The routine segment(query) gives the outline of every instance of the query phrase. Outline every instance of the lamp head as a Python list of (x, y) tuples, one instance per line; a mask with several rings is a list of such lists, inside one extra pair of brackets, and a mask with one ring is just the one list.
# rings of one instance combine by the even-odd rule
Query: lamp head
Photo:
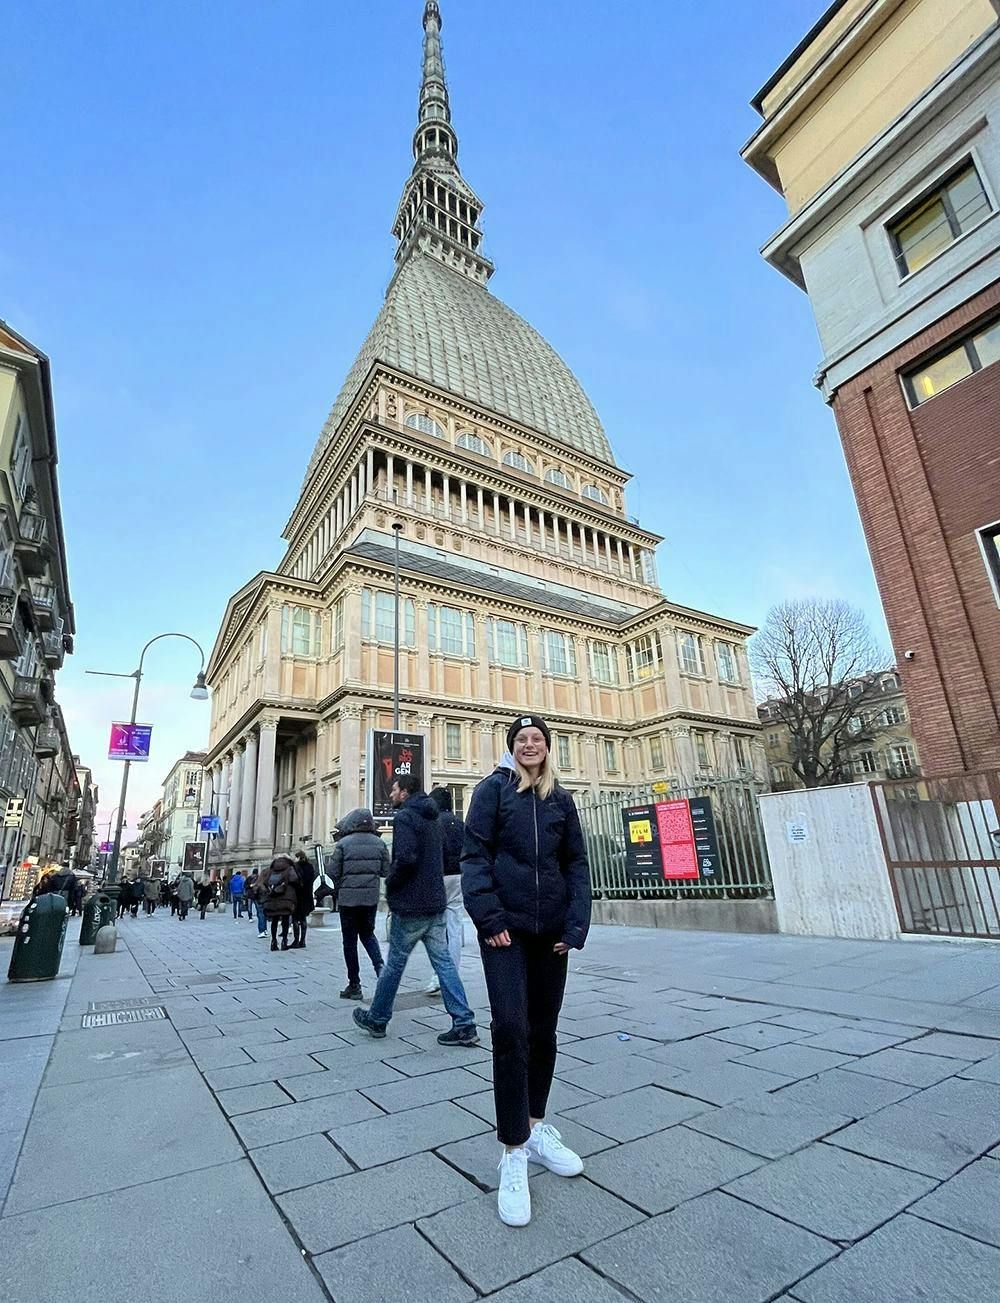
[(191, 699), (203, 701), (209, 699), (209, 691), (206, 685), (206, 677), (203, 671), (199, 671), (195, 684), (190, 694)]

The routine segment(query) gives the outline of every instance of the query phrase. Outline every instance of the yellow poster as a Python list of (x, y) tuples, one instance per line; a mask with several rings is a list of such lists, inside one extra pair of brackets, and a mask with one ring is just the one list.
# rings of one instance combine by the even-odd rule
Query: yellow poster
[(643, 844), (652, 842), (651, 823), (649, 819), (638, 820), (630, 821), (629, 825), (630, 839), (633, 844)]

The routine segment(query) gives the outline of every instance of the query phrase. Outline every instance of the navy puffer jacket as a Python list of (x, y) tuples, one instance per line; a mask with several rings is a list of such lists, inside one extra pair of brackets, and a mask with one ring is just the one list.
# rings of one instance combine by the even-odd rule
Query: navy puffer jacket
[(463, 895), (466, 909), (483, 939), (508, 930), (557, 933), (570, 947), (583, 948), (589, 928), (591, 911), (591, 889), (586, 851), (578, 814), (571, 794), (559, 786), (543, 801), (534, 790), (518, 794), (518, 775), (505, 756), (505, 762), (476, 788), (466, 820), (462, 860)]
[(444, 912), (447, 902), (443, 873), (444, 863), (443, 840), (437, 805), (423, 792), (412, 793), (395, 812), (393, 822), (393, 845), (390, 869), (386, 881), (386, 898), (390, 912), (404, 916), (427, 916)]

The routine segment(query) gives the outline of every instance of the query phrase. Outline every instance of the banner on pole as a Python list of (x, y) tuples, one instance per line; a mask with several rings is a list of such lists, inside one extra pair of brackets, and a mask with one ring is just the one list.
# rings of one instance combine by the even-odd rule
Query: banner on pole
[(182, 866), (183, 871), (189, 873), (201, 873), (205, 867), (206, 842), (184, 842)]
[(111, 731), (108, 758), (136, 762), (149, 761), (152, 725), (115, 722), (111, 726)]
[(390, 818), (395, 813), (390, 797), (391, 789), (397, 778), (411, 774), (416, 777), (419, 787), (424, 788), (425, 741), (424, 734), (391, 730), (370, 730), (368, 737), (368, 758), (366, 791), (369, 798), (368, 803), (376, 820)]

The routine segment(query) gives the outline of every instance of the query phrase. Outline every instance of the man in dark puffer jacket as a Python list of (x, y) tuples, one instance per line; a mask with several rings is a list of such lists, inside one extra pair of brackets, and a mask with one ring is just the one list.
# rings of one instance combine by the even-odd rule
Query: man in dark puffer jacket
[(338, 839), (331, 857), (331, 876), (337, 896), (348, 985), (340, 994), (345, 999), (362, 999), (358, 950), (359, 937), (372, 963), (377, 977), (382, 971), (383, 959), (374, 928), (380, 893), (381, 879), (386, 876), (390, 861), (388, 849), (376, 831), (371, 810), (360, 808), (346, 814), (337, 826)]
[(375, 1037), (384, 1037), (396, 996), (410, 953), (422, 941), (440, 983), (444, 1005), (453, 1019), (453, 1028), (436, 1038), (441, 1045), (473, 1046), (479, 1043), (474, 1018), (448, 947), (445, 918), (444, 853), (438, 806), (427, 797), (412, 774), (398, 777), (390, 795), (396, 810), (393, 827), (393, 849), (385, 896), (392, 914), (389, 955), (379, 979), (370, 1010), (355, 1009), (354, 1021)]

